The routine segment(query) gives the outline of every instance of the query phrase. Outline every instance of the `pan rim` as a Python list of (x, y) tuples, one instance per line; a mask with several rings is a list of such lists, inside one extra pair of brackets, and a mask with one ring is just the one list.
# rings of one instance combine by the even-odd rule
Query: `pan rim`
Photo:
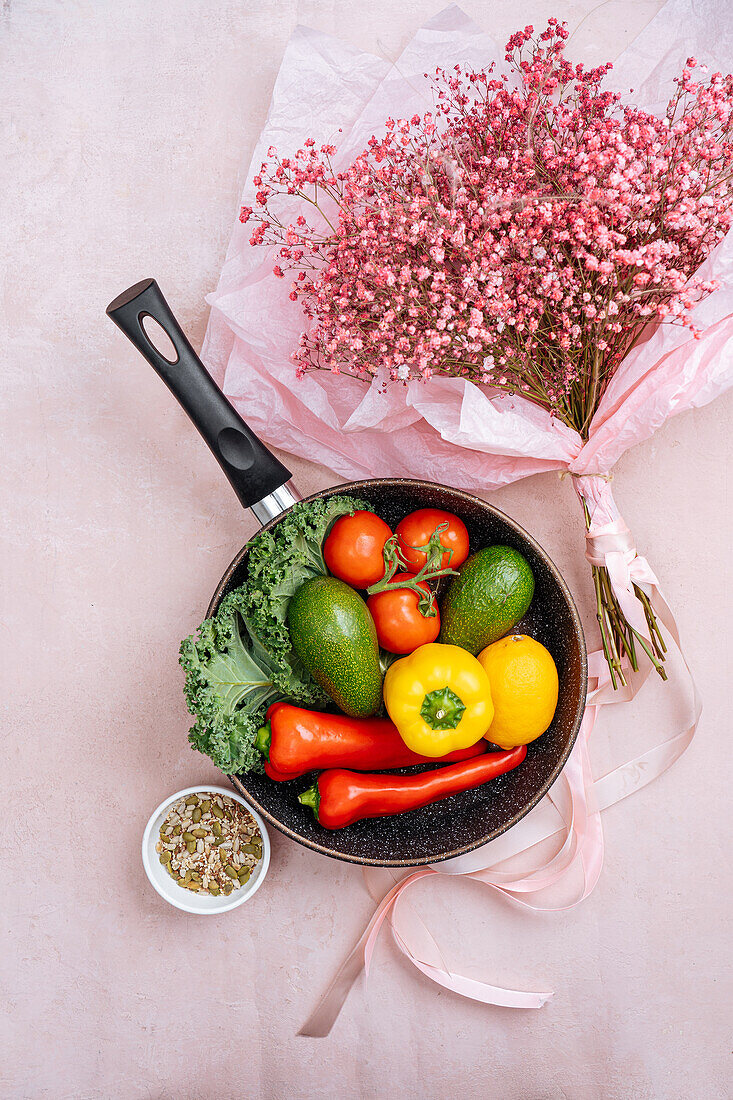
[[(379, 859), (348, 854), (331, 848), (317, 841), (305, 838), (274, 818), (237, 776), (227, 775), (226, 779), (277, 830), (303, 846), (326, 856), (356, 865), (407, 868), (434, 864), (474, 851), (495, 839), (515, 825), (537, 805), (558, 779), (576, 742), (586, 705), (588, 671), (586, 643), (580, 615), (567, 583), (546, 550), (518, 522), (494, 505), (471, 493), (445, 484), (418, 479), (393, 478), (368, 478), (327, 487), (302, 499), (309, 502), (341, 492), (357, 495), (361, 488), (373, 485), (411, 487), (418, 489), (444, 489), (468, 502), (481, 505), (501, 521), (509, 525), (519, 536), (527, 541), (550, 570), (567, 604), (579, 644), (581, 664), (581, 688), (577, 707), (567, 746), (546, 781), (530, 801), (502, 825), (485, 836), (453, 850), (415, 859)], [(219, 582), (211, 599), (206, 614), (207, 618), (214, 614), (223, 596), (226, 587), (248, 550), (251, 538), (233, 558)], [(263, 525), (255, 534), (270, 530), (292, 509), (288, 509)]]

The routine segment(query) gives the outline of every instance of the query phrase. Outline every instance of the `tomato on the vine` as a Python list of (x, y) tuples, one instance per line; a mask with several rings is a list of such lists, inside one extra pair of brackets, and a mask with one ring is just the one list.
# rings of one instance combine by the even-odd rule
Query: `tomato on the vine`
[(393, 533), (387, 523), (374, 513), (366, 510), (359, 510), (350, 515), (341, 516), (334, 524), (324, 544), (323, 550), (325, 562), (330, 572), (335, 576), (356, 588), (363, 589), (381, 580), (385, 573), (384, 546)]
[[(419, 597), (415, 590), (397, 586), (404, 581), (414, 580), (414, 575), (409, 573), (398, 573), (384, 590), (368, 597), (367, 604), (375, 623), (379, 644), (389, 652), (403, 654), (410, 653), (422, 645), (436, 640), (440, 631), (440, 616), (437, 604), (433, 605), (435, 614), (427, 618), (419, 609)], [(429, 597), (431, 589), (427, 583), (418, 581), (418, 585)]]
[(426, 552), (415, 548), (427, 546), (431, 537), (439, 526), (448, 524), (440, 533), (440, 543), (445, 549), (440, 564), (436, 567), (458, 569), (468, 557), (469, 549), (469, 538), (467, 528), (461, 519), (452, 513), (437, 509), (426, 508), (415, 511), (404, 518), (396, 528), (401, 552), (409, 568), (417, 572), (425, 565), (427, 558)]

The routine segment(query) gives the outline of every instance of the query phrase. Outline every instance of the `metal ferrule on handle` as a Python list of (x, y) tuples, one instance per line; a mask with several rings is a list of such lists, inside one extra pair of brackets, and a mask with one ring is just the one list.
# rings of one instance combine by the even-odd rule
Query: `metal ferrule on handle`
[(262, 526), (278, 516), (292, 505), (302, 498), (300, 494), (291, 481), (277, 489), (266, 497), (252, 505), (251, 509)]
[[(300, 498), (296, 490), (287, 484), (291, 476), (290, 472), (254, 434), (216, 385), (185, 336), (155, 280), (147, 279), (131, 287), (110, 303), (106, 312), (156, 371), (188, 414), (224, 471), (242, 505), (251, 508), (261, 523), (275, 517)], [(142, 324), (147, 316), (160, 325), (172, 342), (176, 353), (176, 360), (168, 360), (152, 342)]]

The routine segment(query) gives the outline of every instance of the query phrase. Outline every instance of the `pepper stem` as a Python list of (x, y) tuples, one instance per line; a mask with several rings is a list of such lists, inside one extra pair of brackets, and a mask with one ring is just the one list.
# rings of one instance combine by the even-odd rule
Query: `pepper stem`
[(271, 742), (271, 724), (268, 720), (263, 726), (258, 729), (255, 739), (254, 746), (264, 758), (269, 759), (269, 754)]
[(302, 805), (310, 807), (314, 811), (314, 815), (318, 820), (318, 812), (320, 801), (320, 794), (317, 782), (298, 795), (298, 800)]
[(454, 729), (459, 725), (466, 707), (461, 698), (447, 686), (425, 694), (421, 708), (420, 714), (430, 728), (436, 731)]

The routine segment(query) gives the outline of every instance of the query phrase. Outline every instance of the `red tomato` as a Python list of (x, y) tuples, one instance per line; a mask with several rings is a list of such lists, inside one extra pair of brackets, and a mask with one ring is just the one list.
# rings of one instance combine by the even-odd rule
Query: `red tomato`
[(324, 558), (329, 571), (335, 576), (356, 588), (363, 589), (381, 580), (385, 572), (383, 551), (386, 541), (392, 534), (391, 528), (377, 514), (367, 511), (357, 511), (350, 515), (344, 515), (335, 522), (324, 544)]
[(469, 549), (469, 538), (467, 529), (462, 520), (455, 515), (446, 511), (425, 508), (415, 511), (404, 518), (396, 528), (401, 550), (410, 568), (417, 572), (426, 564), (426, 553), (413, 549), (419, 546), (425, 546), (438, 526), (447, 522), (448, 526), (441, 532), (440, 541), (447, 551), (453, 550), (452, 556), (447, 553), (443, 554), (440, 568), (459, 568), (468, 557)]
[[(440, 631), (440, 616), (436, 602), (434, 617), (424, 617), (418, 608), (418, 595), (414, 590), (403, 588), (390, 588), (368, 597), (367, 604), (374, 620), (380, 645), (389, 652), (404, 654), (412, 652), (420, 646), (436, 640)], [(406, 579), (414, 579), (414, 574), (400, 573), (393, 578), (391, 585)], [(429, 594), (430, 588), (426, 582), (419, 582), (419, 587)]]

